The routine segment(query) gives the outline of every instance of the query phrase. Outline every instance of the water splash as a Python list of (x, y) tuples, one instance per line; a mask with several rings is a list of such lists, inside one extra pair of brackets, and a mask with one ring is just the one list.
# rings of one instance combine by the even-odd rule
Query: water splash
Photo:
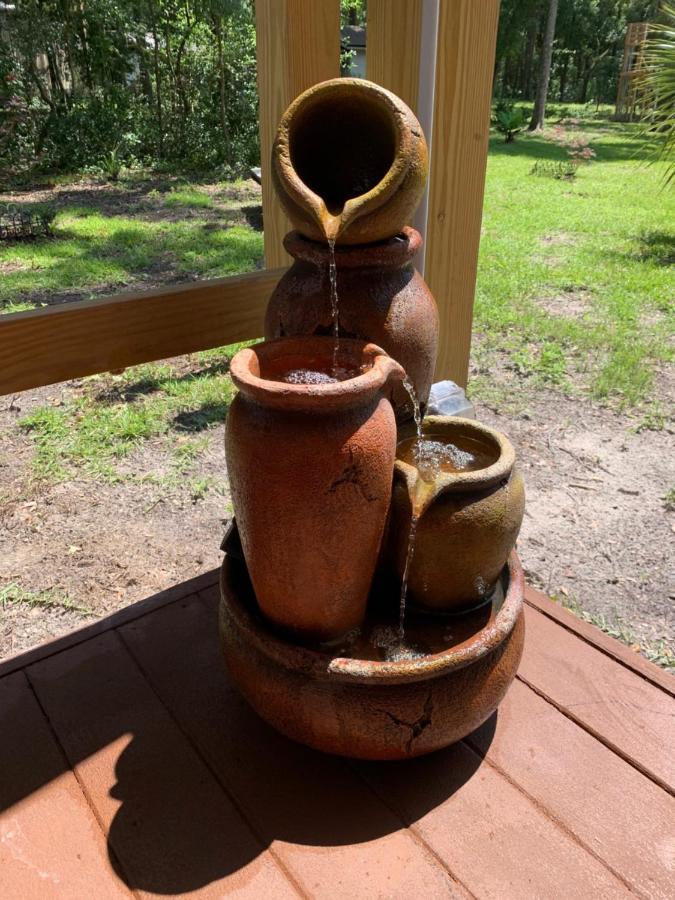
[(329, 272), (330, 294), (330, 300), (332, 319), (332, 325), (334, 341), (333, 354), (333, 370), (337, 370), (337, 366), (339, 343), (339, 301), (337, 287), (337, 273), (335, 253), (335, 239), (328, 239), (329, 255)]
[[(411, 457), (418, 470), (418, 477), (428, 482), (433, 482), (439, 474), (445, 472), (449, 473), (471, 471), (486, 467), (487, 464), (479, 454), (465, 450), (450, 442), (430, 439), (422, 440), (418, 439), (407, 455)], [(405, 458), (399, 451), (399, 458)]]
[(403, 385), (409, 395), (413, 408), (414, 418), (418, 440), (421, 440), (422, 436), (422, 419), (420, 406), (415, 389), (408, 375), (406, 375), (403, 381)]
[(370, 641), (375, 649), (380, 650), (386, 662), (396, 662), (423, 658), (426, 654), (426, 650), (404, 642), (399, 631), (394, 626), (379, 626), (373, 630), (370, 636)]
[(318, 369), (301, 368), (289, 370), (280, 374), (278, 379), (285, 383), (297, 385), (313, 385), (337, 383), (355, 378), (367, 371), (367, 366), (331, 366), (331, 372)]
[(334, 375), (329, 375), (328, 373), (306, 369), (297, 369), (287, 372), (283, 377), (284, 383), (299, 385), (336, 383), (339, 379)]

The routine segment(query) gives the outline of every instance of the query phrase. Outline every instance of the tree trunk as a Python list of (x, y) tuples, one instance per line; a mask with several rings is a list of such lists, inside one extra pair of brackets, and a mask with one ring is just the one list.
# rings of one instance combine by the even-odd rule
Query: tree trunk
[(224, 145), (223, 152), (225, 159), (229, 161), (229, 132), (226, 109), (225, 84), (224, 58), (223, 49), (222, 24), (220, 16), (214, 16), (214, 26), (217, 42), (218, 76), (219, 94), (219, 116)]
[(534, 131), (543, 128), (545, 116), (545, 112), (551, 68), (551, 64), (558, 5), (558, 0), (549, 0), (549, 5), (546, 26), (542, 48), (534, 109), (528, 131)]
[(569, 63), (569, 55), (566, 53), (563, 59), (560, 75), (559, 100), (560, 104), (565, 102), (565, 95)]
[(535, 49), (538, 30), (538, 24), (535, 22), (530, 25), (528, 30), (523, 61), (523, 76), (521, 84), (521, 92), (523, 100), (532, 100), (532, 79)]
[(158, 156), (161, 160), (164, 155), (164, 136), (161, 83), (159, 56), (159, 45), (157, 32), (154, 20), (152, 25), (153, 43), (153, 55), (155, 78), (155, 93), (157, 108), (158, 146)]

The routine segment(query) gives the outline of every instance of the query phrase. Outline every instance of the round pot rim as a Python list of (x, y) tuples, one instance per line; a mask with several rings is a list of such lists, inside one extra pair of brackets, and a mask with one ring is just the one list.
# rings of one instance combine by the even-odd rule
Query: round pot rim
[(301, 671), (305, 677), (310, 677), (316, 680), (367, 685), (378, 684), (403, 684), (433, 679), (464, 668), (484, 658), (500, 646), (511, 634), (522, 611), (524, 583), (522, 568), (515, 549), (510, 555), (501, 577), (508, 580), (503, 603), (496, 615), (469, 640), (450, 649), (420, 658), (397, 661), (362, 660), (335, 656), (325, 649), (309, 648), (289, 641), (266, 625), (261, 616), (254, 615), (242, 601), (237, 592), (229, 586), (228, 566), (245, 566), (243, 561), (229, 560), (227, 554), (221, 567), (220, 584), (222, 608), (234, 624), (238, 639), (243, 639), (257, 651), (284, 669)]
[[(410, 263), (418, 252), (423, 243), (421, 235), (416, 229), (410, 226), (404, 226), (398, 234), (384, 240), (367, 244), (336, 244), (334, 250), (337, 269), (382, 268), (398, 268)], [(284, 237), (283, 244), (288, 253), (294, 258), (327, 268), (330, 260), (330, 249), (327, 243), (310, 239), (297, 230), (293, 230)]]
[(394, 129), (395, 139), (394, 157), (389, 168), (374, 186), (362, 194), (346, 200), (340, 213), (332, 217), (342, 223), (333, 237), (337, 240), (355, 216), (359, 217), (381, 207), (395, 192), (403, 181), (409, 168), (412, 149), (412, 137), (405, 127), (406, 115), (414, 116), (405, 103), (380, 85), (366, 79), (350, 78), (333, 78), (311, 86), (296, 97), (283, 114), (277, 130), (273, 154), (273, 166), (293, 201), (302, 208), (310, 207), (313, 215), (321, 227), (321, 211), (328, 212), (324, 200), (302, 180), (294, 166), (291, 149), (291, 133), (293, 121), (302, 109), (322, 102), (327, 98), (358, 92), (367, 102), (376, 103), (387, 115)]
[(301, 336), (297, 337), (282, 337), (262, 342), (237, 352), (230, 362), (230, 374), (233, 382), (242, 394), (264, 406), (321, 413), (360, 404), (381, 390), (391, 377), (403, 378), (405, 374), (401, 366), (375, 343), (354, 339), (338, 339), (339, 355), (350, 356), (356, 365), (362, 365), (365, 359), (373, 364), (362, 374), (344, 381), (321, 384), (291, 384), (260, 377), (254, 370), (255, 362), (260, 359), (272, 360), (283, 355), (296, 355), (300, 357), (325, 356), (328, 360), (332, 359), (334, 338), (330, 336)]
[[(496, 429), (475, 420), (453, 416), (429, 416), (425, 417), (422, 423), (423, 436), (437, 434), (451, 438), (453, 433), (462, 432), (479, 439), (486, 439), (497, 446), (499, 454), (494, 463), (482, 469), (453, 473), (441, 472), (433, 481), (433, 493), (489, 489), (510, 476), (516, 461), (515, 450), (507, 437)], [(396, 457), (395, 464), (395, 473), (403, 477), (409, 485), (417, 480), (417, 468)]]

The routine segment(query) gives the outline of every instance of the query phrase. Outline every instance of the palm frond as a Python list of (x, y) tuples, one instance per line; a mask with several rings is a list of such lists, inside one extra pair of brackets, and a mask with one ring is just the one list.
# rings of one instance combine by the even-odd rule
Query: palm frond
[(639, 76), (640, 90), (640, 103), (642, 110), (643, 135), (653, 148), (653, 158), (667, 161), (665, 181), (670, 184), (675, 178), (675, 6), (666, 1), (661, 8), (661, 22), (651, 26), (643, 53)]

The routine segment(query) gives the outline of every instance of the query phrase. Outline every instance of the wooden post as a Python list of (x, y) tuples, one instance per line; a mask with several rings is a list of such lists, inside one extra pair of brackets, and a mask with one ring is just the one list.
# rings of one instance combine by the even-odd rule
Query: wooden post
[(257, 56), (265, 260), (267, 268), (286, 266), (290, 261), (282, 246), (282, 239), (290, 226), (274, 194), (270, 174), (270, 154), (279, 119), (291, 101), (301, 92), (313, 84), (339, 75), (340, 40), (339, 17), (339, 0), (256, 0)]
[(367, 13), (367, 43), (366, 72), (368, 79), (377, 83), (396, 94), (416, 113), (418, 108), (418, 94), (423, 0), (368, 0)]
[(491, 93), (499, 8), (499, 0), (448, 0), (440, 3), (435, 89), (425, 277), (438, 303), (440, 316), (440, 337), (436, 379), (451, 378), (459, 384), (466, 385), (467, 379), (489, 131)]

